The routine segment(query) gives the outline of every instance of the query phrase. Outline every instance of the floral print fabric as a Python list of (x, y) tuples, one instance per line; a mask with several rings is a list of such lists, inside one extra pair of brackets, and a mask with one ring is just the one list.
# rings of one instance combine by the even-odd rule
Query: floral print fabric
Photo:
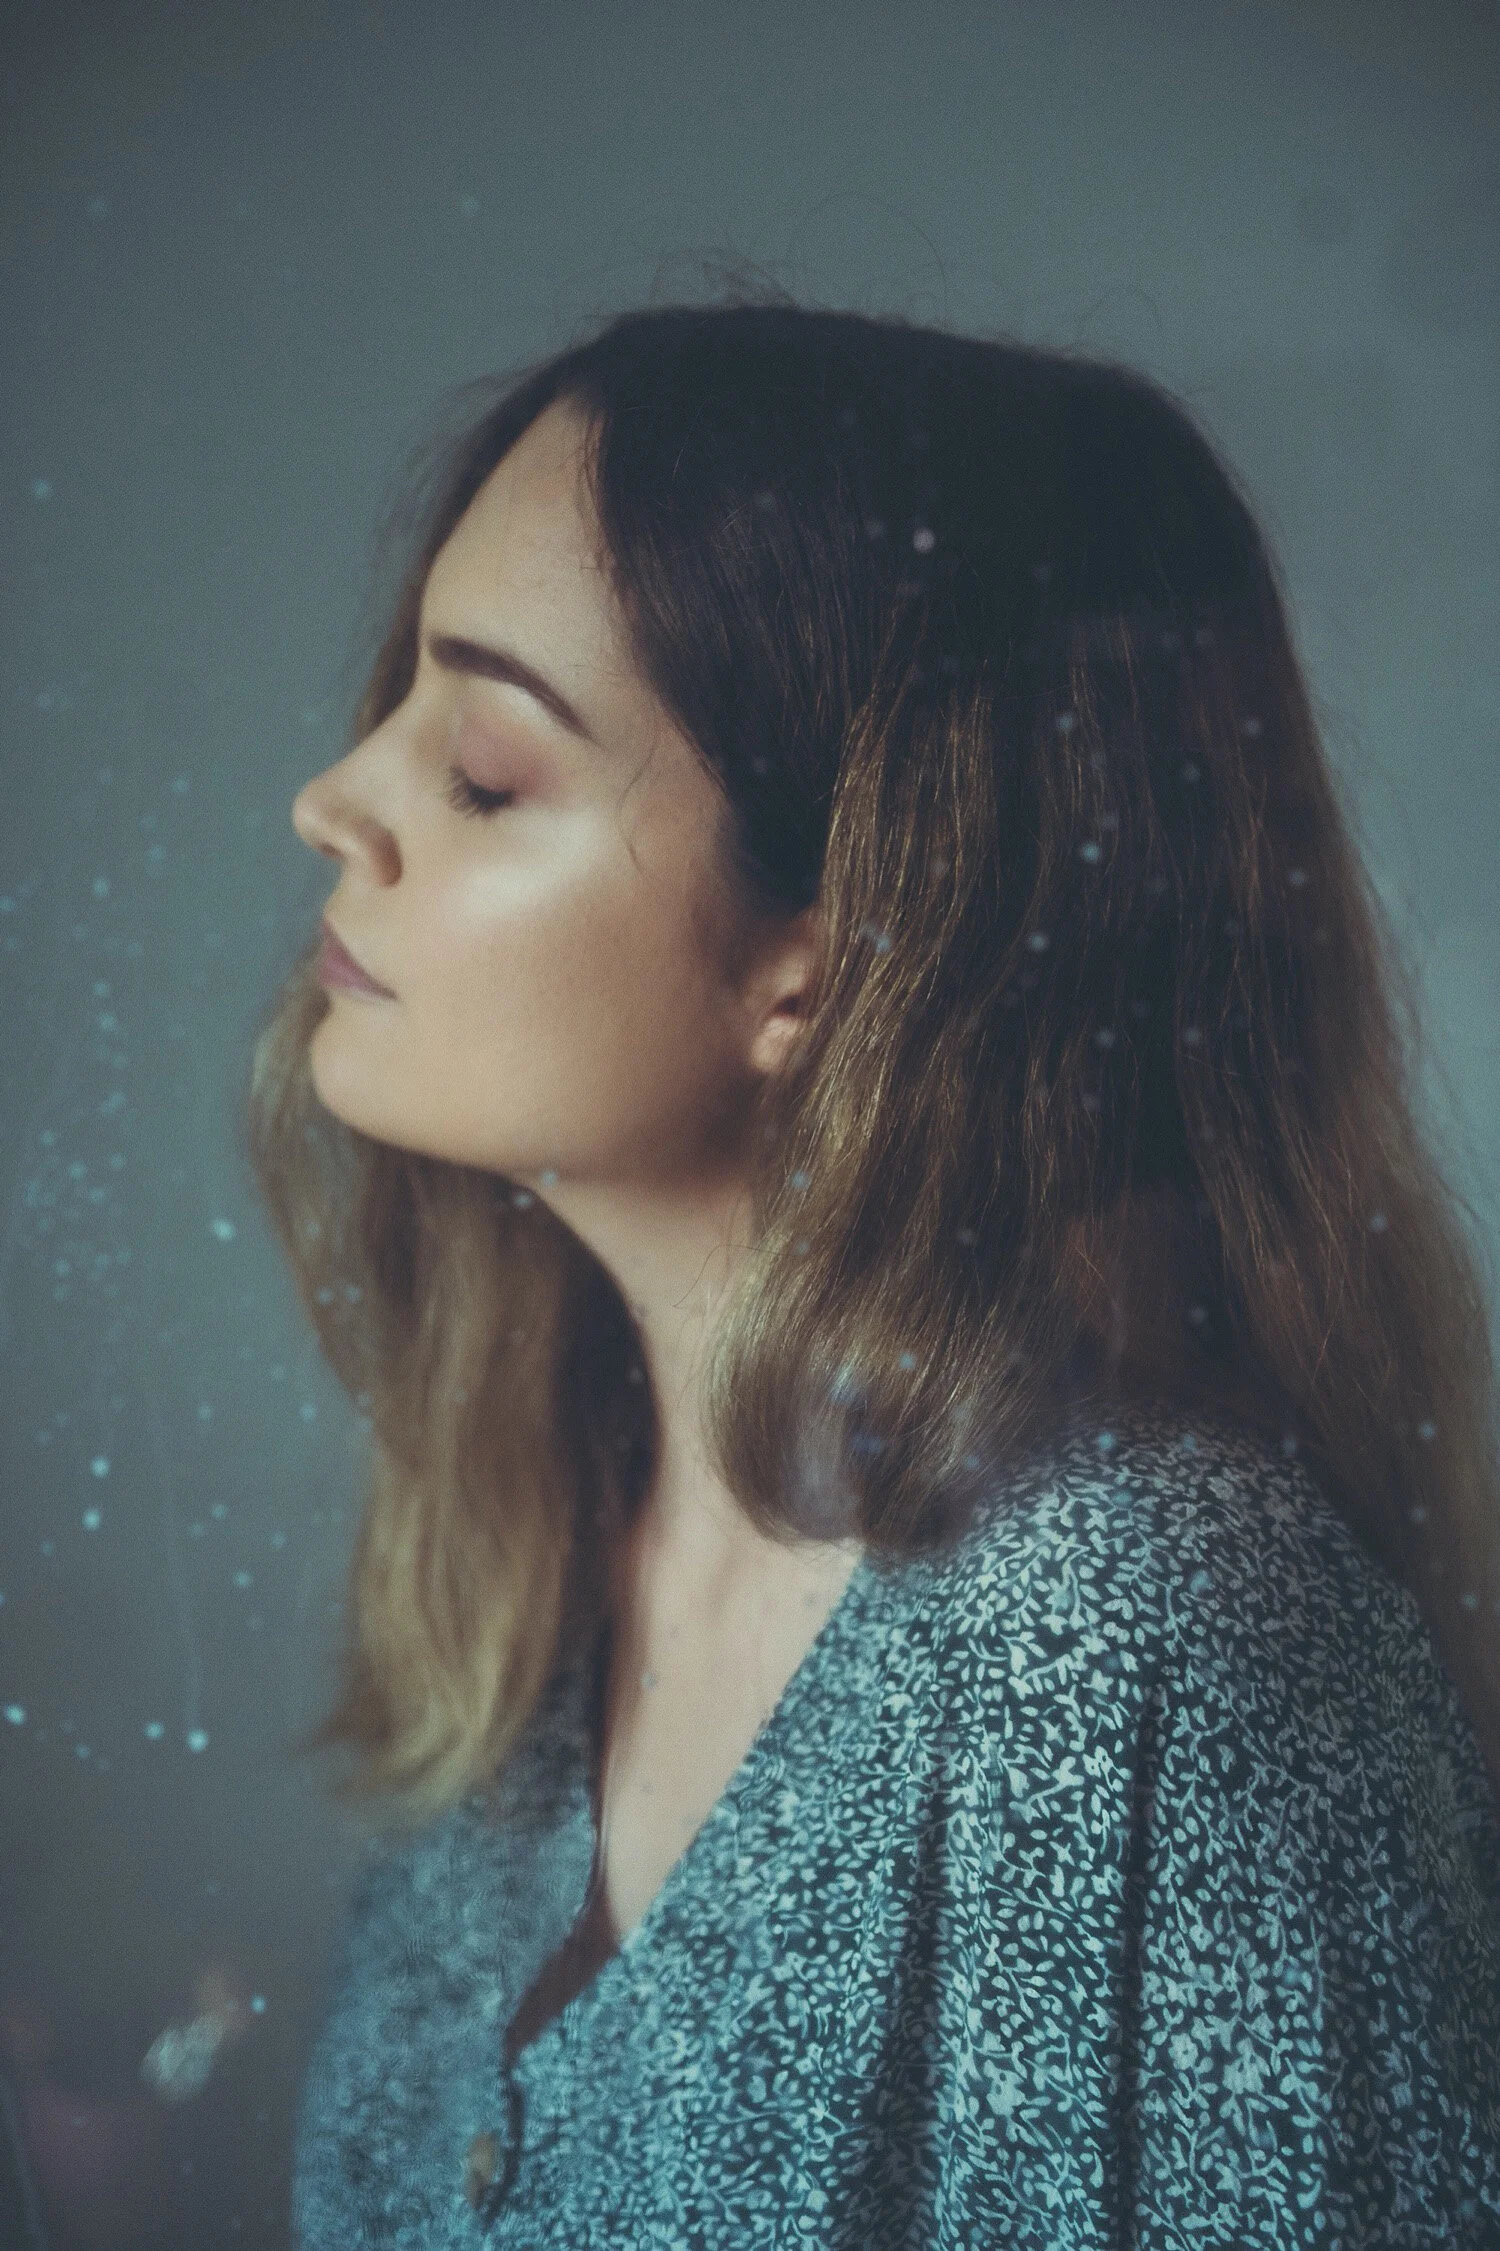
[(582, 1908), (595, 1845), (587, 1778), (587, 1655), (558, 1671), (500, 1782), (364, 1869), (336, 1937), (325, 2018), (300, 2092), (293, 2199), (299, 2251), (680, 2251), (1356, 2251), (1500, 2251), (1500, 1817), (1478, 1747), (1411, 1597), (1370, 1558), (1298, 1463), (1224, 1419), (1136, 1409), (1068, 1433), (1011, 1474), (954, 1551), (889, 1567), (866, 1556), (729, 1786), (622, 1947), (507, 2066), (504, 2028)]

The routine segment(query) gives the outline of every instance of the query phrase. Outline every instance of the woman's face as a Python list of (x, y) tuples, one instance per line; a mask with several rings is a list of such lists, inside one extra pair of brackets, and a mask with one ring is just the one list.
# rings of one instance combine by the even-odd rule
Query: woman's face
[[(569, 1189), (717, 1174), (738, 1146), (736, 1123), (752, 1085), (758, 1017), (780, 993), (725, 985), (693, 907), (716, 900), (717, 789), (633, 668), (603, 567), (577, 457), (585, 425), (562, 403), (543, 413), (489, 477), (431, 567), (422, 605), (420, 661), (409, 696), (346, 757), (305, 785), (292, 806), (297, 835), (341, 864), (326, 920), (349, 953), (390, 998), (334, 988), (309, 1052), (315, 1091), (328, 1110), (370, 1137), (526, 1181), (566, 1210)], [(522, 687), (474, 670), (460, 643), (509, 652), (540, 673), (570, 706), (584, 733)], [(507, 794), (503, 808), (484, 815), (452, 801), (468, 786)]]

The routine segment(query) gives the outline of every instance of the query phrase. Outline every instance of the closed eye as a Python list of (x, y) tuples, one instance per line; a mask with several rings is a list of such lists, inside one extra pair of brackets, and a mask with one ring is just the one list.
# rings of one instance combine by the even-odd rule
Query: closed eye
[(493, 814), (513, 803), (516, 792), (510, 790), (494, 791), (488, 790), (475, 783), (459, 766), (450, 767), (447, 801), (464, 814), (484, 816)]

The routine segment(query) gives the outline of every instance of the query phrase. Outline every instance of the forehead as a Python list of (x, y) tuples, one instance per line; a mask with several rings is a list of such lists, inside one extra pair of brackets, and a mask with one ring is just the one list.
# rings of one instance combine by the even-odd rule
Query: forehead
[(638, 669), (614, 591), (583, 464), (589, 428), (581, 410), (561, 400), (544, 410), (487, 477), (431, 565), (422, 598), (421, 631), (506, 647), (560, 688), (604, 749), (648, 757), (660, 780), (686, 785), (695, 796), (710, 788), (699, 761)]
[(587, 426), (578, 410), (558, 402), (543, 412), (488, 475), (431, 565), (422, 596), (422, 629), (486, 643), (502, 641), (555, 683), (591, 723), (596, 717), (604, 729), (632, 731), (656, 704), (633, 662), (626, 628), (615, 599), (584, 471)]
[(553, 599), (567, 593), (598, 606), (608, 606), (608, 586), (600, 549), (599, 532), (583, 469), (587, 429), (577, 410), (558, 401), (540, 414), (488, 475), (431, 566), (427, 589), (435, 596), (492, 585), (518, 593), (539, 583)]

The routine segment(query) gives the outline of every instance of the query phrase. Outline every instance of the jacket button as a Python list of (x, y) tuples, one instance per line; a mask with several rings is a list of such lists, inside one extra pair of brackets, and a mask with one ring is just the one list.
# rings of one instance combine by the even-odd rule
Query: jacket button
[(494, 2130), (476, 2134), (470, 2145), (465, 2170), (465, 2194), (472, 2208), (478, 2210), (487, 2189), (494, 2184), (498, 2168), (498, 2139)]

